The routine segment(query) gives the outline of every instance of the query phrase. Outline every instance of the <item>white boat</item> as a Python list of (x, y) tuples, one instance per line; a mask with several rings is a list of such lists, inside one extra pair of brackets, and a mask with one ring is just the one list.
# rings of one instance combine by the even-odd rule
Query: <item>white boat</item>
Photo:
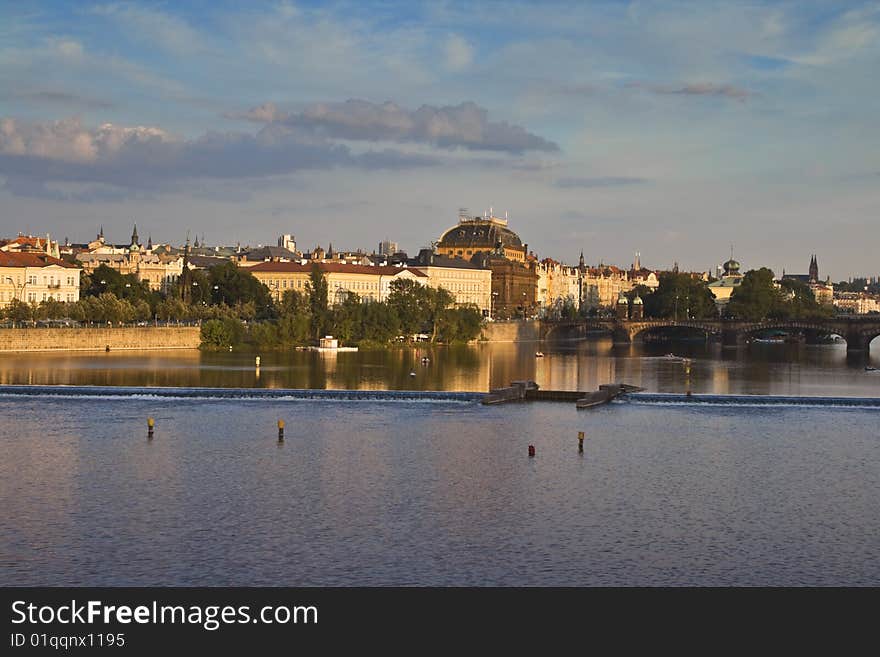
[(539, 351), (535, 353), (535, 357), (538, 358), (544, 357), (544, 354), (541, 352)]

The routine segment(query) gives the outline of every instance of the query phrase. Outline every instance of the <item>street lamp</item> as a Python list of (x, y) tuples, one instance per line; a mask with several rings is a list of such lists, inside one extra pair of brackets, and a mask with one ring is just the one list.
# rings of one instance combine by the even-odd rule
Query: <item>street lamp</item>
[(522, 292), (522, 296), (523, 298), (522, 302), (523, 320), (527, 319), (526, 318), (526, 299), (527, 295), (526, 292)]
[(495, 309), (497, 301), (497, 297), (500, 294), (496, 291), (491, 292), (490, 307), (490, 319), (494, 320), (495, 314)]

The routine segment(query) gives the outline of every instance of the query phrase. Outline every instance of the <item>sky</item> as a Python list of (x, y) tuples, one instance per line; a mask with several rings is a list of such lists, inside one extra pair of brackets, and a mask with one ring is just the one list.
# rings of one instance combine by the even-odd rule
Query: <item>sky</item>
[(746, 269), (768, 266), (777, 272), (806, 273), (811, 255), (817, 254), (822, 278), (879, 274), (880, 212), (880, 2), (803, 1), (791, 2), (354, 2), (0, 2), (0, 236), (26, 232), (87, 242), (102, 224), (109, 241), (126, 242), (136, 221), (141, 239), (180, 244), (190, 232), (212, 244), (273, 244), (281, 233), (293, 233), (300, 248), (373, 249), (385, 238), (413, 253), (456, 223), (459, 209), (509, 217), (510, 225), (538, 256), (574, 264), (582, 250), (587, 262), (630, 265), (637, 250), (648, 267), (708, 270), (734, 255)]

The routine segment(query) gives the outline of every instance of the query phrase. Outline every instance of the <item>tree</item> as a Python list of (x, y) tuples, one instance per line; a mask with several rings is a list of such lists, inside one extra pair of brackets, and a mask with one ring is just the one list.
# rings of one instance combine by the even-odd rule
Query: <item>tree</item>
[(91, 275), (83, 278), (83, 286), (81, 286), (82, 296), (89, 296), (96, 297), (106, 293), (111, 293), (118, 299), (125, 299), (129, 301), (145, 300), (149, 301), (153, 295), (147, 282), (139, 280), (136, 274), (122, 274), (118, 271), (106, 265), (102, 264), (93, 271)]
[(228, 318), (224, 319), (215, 319), (206, 321), (202, 326), (200, 332), (201, 336), (202, 346), (211, 349), (222, 349), (240, 343), (244, 332), (243, 327), (240, 321), (234, 318)]
[(309, 308), (311, 319), (311, 330), (315, 340), (319, 340), (327, 323), (328, 315), (328, 286), (326, 278), (317, 263), (313, 263), (307, 287), (309, 298)]
[(753, 321), (760, 321), (780, 312), (782, 305), (782, 296), (774, 284), (774, 275), (771, 269), (765, 268), (750, 270), (744, 275), (742, 283), (733, 290), (726, 311), (727, 316)]
[(232, 306), (247, 302), (254, 303), (257, 317), (263, 318), (271, 316), (272, 306), (272, 301), (269, 289), (248, 271), (237, 266), (230, 261), (210, 268), (207, 277), (207, 281), (210, 303)]
[(389, 284), (391, 290), (387, 302), (390, 308), (394, 311), (398, 318), (401, 330), (407, 338), (421, 331), (429, 320), (430, 312), (424, 286), (411, 279), (396, 279)]
[(425, 305), (428, 311), (428, 321), (430, 322), (432, 330), (431, 341), (436, 342), (440, 324), (447, 309), (453, 304), (455, 299), (453, 294), (447, 290), (441, 287), (436, 288), (424, 287), (423, 292), (425, 299)]
[(35, 306), (18, 299), (13, 299), (3, 311), (4, 315), (14, 322), (32, 322), (35, 318)]
[(819, 304), (808, 284), (798, 280), (784, 279), (780, 281), (780, 304), (773, 314), (774, 317), (799, 319), (827, 317), (833, 315), (833, 308)]
[(687, 274), (672, 272), (662, 272), (659, 277), (659, 287), (652, 293), (645, 293), (648, 288), (640, 285), (636, 290), (643, 300), (645, 315), (649, 317), (680, 319), (699, 319), (716, 317), (717, 313), (713, 295), (704, 282), (693, 278)]

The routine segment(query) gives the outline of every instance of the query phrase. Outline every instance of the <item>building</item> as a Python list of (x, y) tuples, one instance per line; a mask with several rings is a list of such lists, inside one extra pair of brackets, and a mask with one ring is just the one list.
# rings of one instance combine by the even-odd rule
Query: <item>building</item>
[(356, 294), (362, 301), (386, 301), (391, 291), (391, 282), (395, 280), (413, 280), (423, 285), (427, 284), (428, 275), (419, 269), (406, 267), (352, 265), (335, 263), (302, 260), (298, 262), (264, 262), (251, 267), (247, 270), (268, 288), (274, 300), (279, 301), (287, 290), (293, 290), (301, 294), (306, 294), (313, 266), (317, 266), (325, 276), (328, 286), (328, 305), (335, 305), (342, 302), (349, 292)]
[(633, 286), (627, 271), (616, 266), (600, 264), (596, 267), (591, 267), (581, 264), (579, 268), (581, 272), (581, 307), (586, 310), (614, 310), (620, 296), (631, 290)]
[(33, 252), (42, 253), (57, 258), (61, 257), (59, 245), (57, 241), (52, 241), (48, 232), (45, 237), (26, 235), (19, 233), (16, 238), (0, 240), (0, 251), (11, 252)]
[(461, 259), (438, 255), (429, 249), (422, 249), (417, 257), (407, 261), (407, 266), (421, 271), (427, 274), (427, 285), (436, 288), (442, 287), (453, 294), (456, 306), (475, 305), (487, 318), (492, 310), (492, 270), (479, 264)]
[(538, 279), (536, 258), (528, 255), (528, 245), (523, 243), (518, 235), (508, 227), (508, 221), (494, 216), (491, 211), (486, 216), (472, 218), (460, 213), (458, 223), (444, 232), (435, 246), (438, 255), (471, 262), (482, 268), (491, 270), (492, 297), (489, 316), (501, 319), (534, 316), (537, 311), (537, 295)]
[(392, 242), (387, 239), (380, 242), (378, 246), (378, 255), (383, 256), (389, 257), (399, 252), (399, 246), (397, 242)]
[(880, 301), (876, 295), (872, 295), (865, 292), (834, 292), (833, 304), (837, 311), (846, 313), (859, 314), (877, 313), (880, 312)]
[(528, 244), (524, 245), (517, 234), (508, 228), (508, 220), (490, 215), (483, 217), (468, 217), (460, 214), (458, 224), (446, 230), (442, 235), (436, 246), (437, 253), (449, 257), (469, 260), (478, 255), (487, 255), (500, 256), (516, 262), (525, 262)]
[(183, 268), (183, 257), (179, 255), (169, 255), (153, 253), (140, 245), (136, 226), (135, 224), (130, 245), (124, 250), (109, 246), (103, 241), (103, 229), (93, 244), (97, 243), (97, 247), (93, 250), (80, 252), (74, 257), (86, 274), (90, 275), (99, 267), (103, 265), (111, 268), (123, 275), (135, 275), (138, 280), (147, 282), (152, 291), (165, 290), (181, 276)]
[(816, 254), (812, 254), (808, 274), (788, 274), (783, 270), (782, 280), (795, 280), (804, 283), (808, 285), (818, 303), (829, 306), (834, 304), (834, 287), (829, 278), (823, 283), (819, 278), (819, 272)]
[(559, 316), (565, 307), (569, 307), (579, 311), (581, 296), (580, 290), (581, 280), (581, 273), (578, 267), (568, 266), (546, 257), (537, 265), (536, 270), (538, 278), (537, 285), (536, 302), (539, 312), (542, 316)]
[(277, 246), (285, 249), (292, 252), (296, 252), (296, 244), (294, 236), (290, 234), (284, 234), (279, 237), (277, 242)]
[(45, 301), (75, 302), (79, 300), (80, 286), (80, 269), (74, 265), (44, 253), (24, 252), (10, 252), (0, 251), (0, 307), (6, 307), (15, 299), (24, 302), (35, 304)]
[(628, 273), (629, 279), (633, 287), (643, 286), (649, 288), (653, 293), (659, 286), (659, 279), (656, 272), (642, 266), (640, 259), (640, 253), (636, 252), (633, 264)]
[(723, 271), (720, 277), (715, 281), (708, 284), (708, 288), (715, 298), (716, 307), (720, 313), (726, 307), (735, 288), (742, 284), (743, 275), (740, 271), (740, 263), (732, 258), (722, 265)]
[(289, 249), (280, 245), (278, 246), (264, 246), (244, 251), (237, 255), (236, 259), (237, 263), (240, 267), (251, 267), (256, 264), (264, 262), (289, 262), (298, 261), (301, 259), (296, 253)]

